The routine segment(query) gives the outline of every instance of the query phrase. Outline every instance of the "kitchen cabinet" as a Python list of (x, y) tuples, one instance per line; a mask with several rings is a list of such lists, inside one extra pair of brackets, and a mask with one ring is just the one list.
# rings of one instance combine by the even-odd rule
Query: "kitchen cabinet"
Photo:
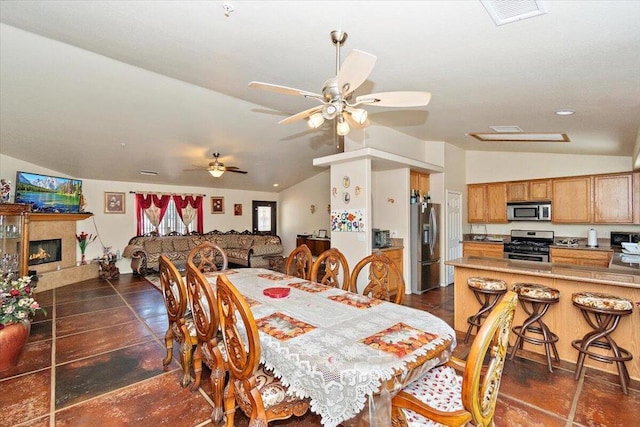
[(471, 184), (467, 186), (468, 202), (468, 207), (467, 211), (469, 223), (507, 223), (507, 217), (506, 202), (507, 196), (506, 183), (491, 183), (487, 184)]
[(425, 174), (417, 172), (411, 171), (410, 174), (410, 189), (414, 189), (417, 190), (421, 198), (425, 196), (429, 193), (430, 189), (429, 174)]
[(634, 202), (633, 183), (633, 173), (624, 173), (626, 174), (602, 175), (598, 175), (594, 176), (594, 223), (633, 223), (633, 206)]
[(613, 254), (613, 251), (575, 249), (559, 248), (550, 248), (550, 261), (555, 264), (576, 265), (584, 266), (603, 267), (608, 268)]
[(534, 180), (510, 182), (507, 183), (507, 202), (538, 201), (547, 201), (551, 200), (551, 179), (544, 179), (542, 180)]
[(330, 249), (331, 245), (330, 239), (326, 238), (315, 238), (311, 236), (298, 235), (296, 241), (296, 246), (299, 246), (303, 244), (306, 244), (310, 250), (313, 256), (318, 256), (326, 250)]
[(502, 259), (504, 252), (504, 245), (501, 243), (495, 243), (463, 242), (463, 256), (467, 257), (468, 256), (486, 257), (493, 258), (498, 258)]
[(552, 222), (557, 223), (590, 223), (592, 220), (592, 176), (581, 176), (579, 177), (556, 178), (552, 179)]
[(28, 275), (29, 226), (29, 222), (31, 206), (27, 204), (5, 203), (0, 203), (0, 278), (10, 274), (18, 277), (22, 277)]
[[(390, 259), (394, 262), (398, 269), (402, 278), (403, 274), (403, 248), (401, 247), (398, 248), (392, 247), (388, 248), (382, 249), (382, 252)], [(390, 292), (390, 294), (395, 295), (397, 292), (398, 284), (398, 280), (400, 280), (393, 275), (390, 275), (388, 285)]]

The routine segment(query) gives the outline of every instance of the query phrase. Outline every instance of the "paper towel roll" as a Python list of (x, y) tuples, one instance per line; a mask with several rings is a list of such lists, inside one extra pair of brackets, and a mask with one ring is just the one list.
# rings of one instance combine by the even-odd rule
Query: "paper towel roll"
[(589, 229), (588, 234), (588, 246), (591, 247), (597, 247), (598, 245), (597, 231), (594, 229)]

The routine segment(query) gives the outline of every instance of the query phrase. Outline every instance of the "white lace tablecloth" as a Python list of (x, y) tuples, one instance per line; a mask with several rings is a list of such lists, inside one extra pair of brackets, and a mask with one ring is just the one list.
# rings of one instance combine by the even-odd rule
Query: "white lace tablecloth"
[[(227, 276), (248, 301), (259, 328), (262, 350), (261, 361), (279, 377), (296, 396), (310, 398), (311, 410), (320, 415), (324, 426), (335, 426), (359, 414), (367, 403), (369, 397), (380, 391), (381, 384), (395, 376), (401, 381), (406, 376), (407, 364), (429, 353), (429, 358), (419, 367), (422, 371), (447, 361), (456, 344), (454, 330), (442, 320), (427, 312), (400, 305), (380, 301), (266, 270), (249, 268), (232, 270)], [(263, 295), (263, 290), (272, 287), (290, 287), (290, 294), (285, 298), (271, 298)], [(215, 285), (216, 276), (210, 276), (209, 281)]]

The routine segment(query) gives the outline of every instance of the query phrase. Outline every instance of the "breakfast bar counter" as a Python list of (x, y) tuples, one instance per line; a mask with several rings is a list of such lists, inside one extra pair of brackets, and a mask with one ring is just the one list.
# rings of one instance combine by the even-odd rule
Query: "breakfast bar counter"
[[(445, 262), (455, 267), (454, 304), (454, 330), (465, 332), (468, 326), (467, 318), (477, 312), (479, 305), (467, 283), (469, 277), (489, 277), (506, 281), (509, 287), (518, 282), (536, 283), (560, 290), (560, 302), (552, 305), (545, 315), (545, 322), (559, 337), (557, 348), (561, 359), (575, 364), (578, 355), (576, 350), (571, 346), (571, 341), (582, 338), (591, 329), (580, 313), (579, 309), (572, 304), (571, 295), (577, 292), (599, 292), (611, 294), (628, 299), (634, 302), (634, 312), (621, 320), (619, 325), (612, 335), (618, 344), (630, 351), (634, 359), (626, 363), (631, 377), (640, 381), (640, 310), (635, 303), (640, 301), (640, 265), (632, 263), (625, 263), (621, 258), (619, 266), (613, 262), (610, 268), (564, 265), (549, 263), (468, 256)], [(597, 369), (617, 374), (616, 364), (607, 364), (587, 359), (584, 365)], [(525, 343), (524, 348), (532, 352), (544, 354), (544, 347)], [(521, 324), (527, 316), (519, 306), (513, 324)], [(512, 344), (516, 339), (512, 336)]]

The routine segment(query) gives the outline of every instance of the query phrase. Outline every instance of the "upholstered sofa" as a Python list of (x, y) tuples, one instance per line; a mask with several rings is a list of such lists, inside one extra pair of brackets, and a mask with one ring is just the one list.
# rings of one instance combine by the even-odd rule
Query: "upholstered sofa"
[(209, 241), (218, 245), (226, 252), (230, 265), (249, 267), (269, 267), (269, 261), (267, 257), (274, 256), (282, 256), (283, 248), (280, 237), (276, 235), (263, 235), (253, 234), (249, 231), (239, 232), (232, 230), (228, 232), (221, 232), (216, 230), (205, 234), (173, 235), (161, 236), (153, 235), (132, 237), (123, 252), (123, 257), (131, 258), (131, 267), (133, 272), (142, 275), (158, 270), (160, 255), (166, 255), (180, 269), (185, 268), (188, 253), (196, 246), (205, 241)]

